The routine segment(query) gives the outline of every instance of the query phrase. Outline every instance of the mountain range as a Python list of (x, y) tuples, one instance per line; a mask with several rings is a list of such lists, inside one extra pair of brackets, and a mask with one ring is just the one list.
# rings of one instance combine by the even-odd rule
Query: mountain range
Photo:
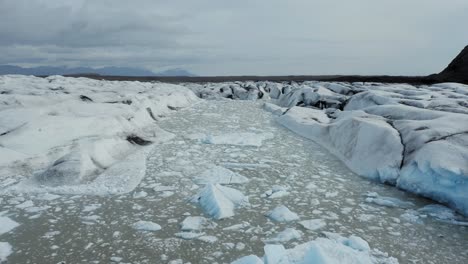
[(82, 67), (73, 67), (51, 66), (43, 66), (26, 68), (18, 66), (8, 65), (0, 65), (0, 75), (13, 74), (44, 76), (51, 75), (67, 75), (90, 74), (94, 74), (108, 76), (132, 76), (136, 77), (149, 76), (195, 76), (195, 75), (186, 70), (178, 68), (157, 72), (156, 73), (142, 68), (122, 67), (104, 67), (100, 68)]

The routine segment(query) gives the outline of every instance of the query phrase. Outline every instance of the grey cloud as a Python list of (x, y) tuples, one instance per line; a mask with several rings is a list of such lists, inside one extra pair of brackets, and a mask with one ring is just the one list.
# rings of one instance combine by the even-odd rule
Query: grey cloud
[(349, 1), (327, 0), (254, 0), (222, 1), (210, 0), (188, 1), (139, 0), (135, 1), (111, 0), (96, 1), (76, 0), (0, 0), (0, 63), (102, 66), (137, 66), (155, 69), (162, 67), (183, 67), (201, 74), (214, 75), (225, 74), (427, 74), (440, 70), (468, 41), (465, 27), (468, 23), (468, 2), (464, 0), (453, 0), (448, 3), (437, 0), (363, 0)]
[(121, 45), (134, 45), (166, 47), (176, 45), (177, 36), (187, 34), (188, 30), (178, 23), (176, 19), (161, 15), (151, 9), (143, 9), (139, 5), (125, 6), (119, 5), (117, 1), (102, 1), (108, 4), (95, 4), (99, 1), (82, 1), (81, 5), (64, 4), (50, 7), (47, 2), (18, 0), (20, 1), (0, 1), (0, 14), (2, 22), (0, 28), (1, 39), (0, 44), (5, 45), (21, 44), (26, 45), (51, 45), (75, 47), (87, 47)]

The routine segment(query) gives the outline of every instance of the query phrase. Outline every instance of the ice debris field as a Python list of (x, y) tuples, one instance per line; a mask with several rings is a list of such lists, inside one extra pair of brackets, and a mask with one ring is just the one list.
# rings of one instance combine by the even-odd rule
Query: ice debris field
[(106, 81), (55, 76), (44, 78), (11, 75), (0, 77), (0, 262), (17, 263), (268, 263), (467, 263), (468, 254), (468, 86), (453, 83), (413, 86), (405, 84), (304, 82), (300, 83), (242, 82), (171, 85), (163, 83)]

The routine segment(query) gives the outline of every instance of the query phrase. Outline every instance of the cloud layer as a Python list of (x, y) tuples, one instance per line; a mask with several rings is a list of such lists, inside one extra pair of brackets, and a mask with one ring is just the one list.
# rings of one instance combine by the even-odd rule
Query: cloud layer
[(155, 70), (179, 67), (191, 70), (201, 75), (282, 74), (427, 74), (439, 71), (468, 43), (466, 28), (468, 24), (468, 2), (464, 0), (452, 0), (448, 3), (437, 0), (394, 0), (390, 1), (360, 0), (352, 1), (322, 0), (313, 1), (307, 0), (255, 0), (221, 1), (210, 0), (188, 1), (175, 0), (171, 1), (137, 1), (105, 0), (97, 1), (75, 0), (0, 0), (0, 64), (94, 66), (136, 66)]

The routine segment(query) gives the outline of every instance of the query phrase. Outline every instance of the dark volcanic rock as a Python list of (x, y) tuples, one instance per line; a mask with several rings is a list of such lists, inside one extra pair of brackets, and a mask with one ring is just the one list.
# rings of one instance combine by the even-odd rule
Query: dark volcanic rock
[(456, 58), (440, 73), (434, 76), (437, 80), (444, 81), (468, 83), (468, 46), (466, 46)]

